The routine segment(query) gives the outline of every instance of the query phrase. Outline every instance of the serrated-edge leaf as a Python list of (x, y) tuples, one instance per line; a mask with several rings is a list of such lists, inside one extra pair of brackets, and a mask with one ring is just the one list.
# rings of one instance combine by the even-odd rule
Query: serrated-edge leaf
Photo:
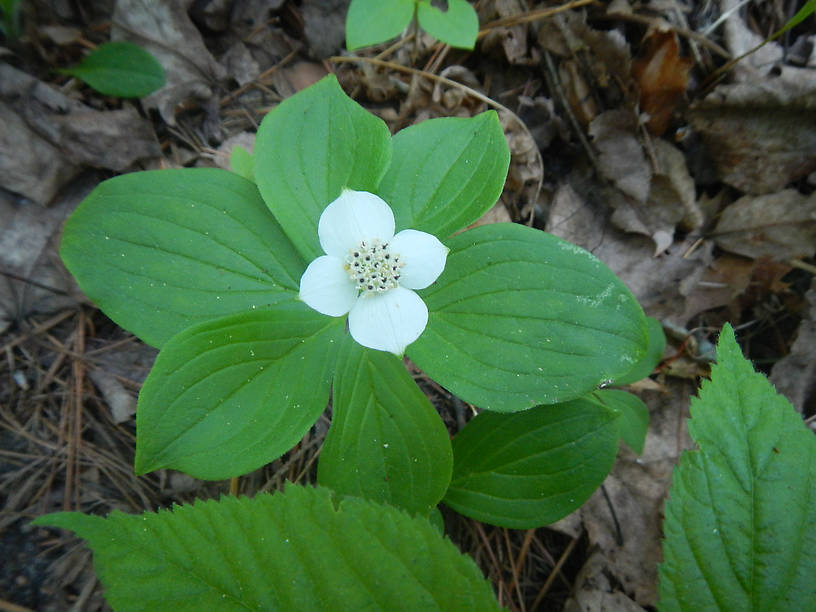
[(333, 385), (332, 424), (321, 451), (318, 473), (318, 482), (344, 495), (353, 495), (397, 506), (413, 513), (427, 515), (443, 497), (451, 478), (453, 460), (449, 434), (437, 412), (407, 372), (402, 361), (389, 353), (366, 349), (347, 337), (340, 352)]
[(401, 34), (410, 23), (414, 14), (415, 4), (414, 0), (352, 0), (346, 17), (346, 35), (347, 47), (349, 51), (384, 42)]
[(444, 273), (434, 285), (420, 292), (429, 309), (429, 324), (418, 340), (408, 347), (407, 354), (426, 374), (461, 398), (484, 409), (505, 412), (521, 410), (543, 403), (558, 403), (584, 395), (626, 371), (640, 359), (648, 343), (645, 317), (638, 303), (620, 280), (593, 255), (552, 235), (517, 224), (491, 224), (460, 233), (446, 242), (450, 249)]
[(700, 450), (684, 452), (675, 471), (665, 512), (663, 553), (664, 561), (658, 569), (661, 611), (714, 609), (778, 611), (811, 609), (816, 598), (816, 485), (816, 440), (787, 400), (776, 393), (765, 377), (757, 373), (742, 355), (729, 324), (722, 329), (717, 349), (717, 364), (712, 367), (711, 380), (702, 382), (698, 397), (692, 399), (689, 431)]
[(188, 328), (172, 338), (163, 348), (141, 390), (137, 411), (137, 442), (135, 468), (138, 475), (161, 468), (173, 468), (202, 479), (217, 480), (241, 475), (276, 459), (300, 440), (326, 407), (335, 363), (335, 356), (343, 334), (343, 320), (324, 316), (299, 303), (273, 310), (241, 314), (210, 321)]
[(328, 489), (289, 486), (284, 493), (260, 494), (253, 499), (226, 497), (141, 515), (113, 513), (104, 518), (71, 513), (52, 514), (37, 519), (34, 524), (68, 528), (87, 540), (94, 552), (94, 564), (109, 603), (119, 612), (165, 610), (334, 610), (391, 609), (461, 611), (499, 609), (489, 585), (471, 559), (463, 555), (423, 518), (413, 518), (398, 509), (350, 497), (335, 507)]
[(60, 246), (61, 258), (87, 296), (120, 326), (159, 348), (173, 335), (195, 323), (230, 314), (268, 308), (296, 299), (300, 274), (306, 268), (263, 203), (254, 184), (228, 171), (212, 169), (184, 169), (141, 172), (116, 177), (98, 185), (67, 221)]
[(317, 229), (320, 213), (346, 188), (374, 193), (391, 159), (390, 133), (384, 122), (366, 111), (344, 93), (334, 75), (329, 76), (285, 100), (265, 117), (259, 128), (254, 149), (255, 177), (262, 197), (300, 254), (309, 262), (323, 254), (319, 244)]
[(494, 110), (469, 118), (440, 118), (428, 120), (402, 130), (393, 137), (393, 156), (391, 165), (382, 180), (377, 192), (394, 210), (397, 229), (412, 228), (444, 238), (476, 221), (495, 204), (502, 192), (509, 164), (510, 155), (500, 123)]
[(436, 38), (454, 47), (473, 50), (479, 30), (478, 15), (473, 7), (465, 0), (447, 0), (447, 10), (443, 11), (429, 2), (419, 2), (417, 9), (417, 17), (420, 27)]
[(626, 391), (613, 389), (607, 389), (594, 392), (595, 397), (608, 407), (619, 412), (620, 416), (620, 437), (637, 455), (642, 453), (650, 419), (648, 408), (640, 398)]
[(509, 528), (528, 529), (550, 524), (562, 518), (582, 505), (607, 476), (614, 462), (618, 446), (619, 426), (618, 414), (594, 399), (582, 398), (569, 402), (548, 406), (541, 406), (513, 414), (481, 413), (466, 425), (453, 440), (454, 460), (454, 474), (443, 503), (466, 516), (488, 523)]
[(115, 41), (102, 44), (89, 54), (76, 66), (61, 71), (64, 73), (77, 77), (102, 94), (125, 98), (146, 96), (162, 87), (166, 79), (164, 69), (152, 54), (135, 44), (127, 41)]

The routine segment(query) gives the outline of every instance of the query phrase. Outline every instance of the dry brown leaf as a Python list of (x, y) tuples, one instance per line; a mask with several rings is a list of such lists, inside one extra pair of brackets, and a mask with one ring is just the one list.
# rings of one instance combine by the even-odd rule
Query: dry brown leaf
[(625, 194), (633, 198), (636, 202), (645, 203), (649, 194), (652, 172), (637, 136), (637, 122), (632, 113), (625, 110), (611, 110), (603, 113), (596, 117), (589, 126), (589, 132), (599, 153), (598, 163), (601, 173)]
[(571, 110), (582, 125), (587, 126), (598, 114), (598, 106), (588, 84), (581, 73), (576, 61), (568, 59), (561, 62), (558, 67), (558, 76)]
[(688, 116), (693, 129), (700, 134), (716, 167), (722, 181), (746, 193), (761, 194), (778, 192), (790, 183), (816, 170), (816, 70), (800, 70), (795, 72), (785, 71), (779, 78), (767, 79), (749, 84), (721, 85), (702, 101), (692, 105)]
[(0, 110), (3, 120), (0, 124), (0, 183), (5, 189), (19, 194), (42, 205), (48, 205), (61, 188), (63, 184), (77, 174), (81, 168), (70, 160), (56, 147), (40, 136), (30, 128), (25, 120), (17, 114), (13, 108), (0, 101)]
[[(55, 114), (40, 116), (39, 130), (64, 151), (71, 159), (90, 166), (122, 172), (128, 169), (137, 161), (160, 157), (161, 150), (152, 125), (147, 119), (142, 118), (133, 106), (127, 106), (119, 110), (98, 111), (87, 108), (75, 109), (66, 115)], [(127, 138), (123, 138), (122, 134), (127, 134)]]
[(136, 397), (126, 390), (120, 381), (113, 375), (105, 370), (98, 368), (92, 368), (89, 373), (91, 379), (102, 394), (104, 399), (111, 411), (112, 420), (116, 423), (122, 423), (129, 420), (136, 412)]
[(229, 76), (242, 86), (252, 82), (260, 75), (261, 70), (258, 64), (245, 44), (241, 41), (236, 41), (221, 58), (220, 62)]
[(800, 256), (809, 257), (816, 253), (816, 193), (805, 196), (794, 190), (786, 190), (771, 195), (742, 197), (724, 210), (712, 236), (719, 247), (725, 250), (752, 258), (769, 257), (780, 261)]
[(679, 57), (679, 42), (675, 32), (655, 29), (648, 33), (642, 44), (644, 53), (632, 63), (632, 75), (639, 90), (641, 110), (650, 116), (646, 124), (651, 133), (660, 136), (667, 130), (673, 113), (686, 91), (688, 84), (689, 73), (694, 64), (692, 59)]
[(720, 0), (720, 10), (722, 15), (728, 15), (723, 28), (726, 47), (733, 57), (737, 57), (754, 50), (751, 54), (746, 56), (735, 65), (730, 72), (737, 81), (756, 81), (761, 78), (766, 77), (783, 58), (784, 52), (779, 43), (772, 41), (760, 46), (764, 41), (764, 37), (750, 30), (744, 20), (746, 12), (739, 10), (743, 4), (738, 0)]
[[(527, 24), (520, 24), (515, 26), (499, 28), (495, 30), (497, 36), (499, 37), (507, 59), (510, 64), (522, 64), (527, 63), (527, 56), (528, 52), (527, 43)], [(495, 8), (500, 18), (506, 18), (524, 14), (526, 11), (526, 7), (522, 5), (521, 0), (495, 0)]]
[(788, 355), (776, 362), (771, 370), (770, 379), (779, 392), (786, 396), (799, 412), (809, 415), (816, 413), (816, 278), (811, 283), (811, 289), (805, 294), (810, 306), (808, 314), (800, 323), (795, 340)]
[(703, 216), (696, 204), (696, 191), (695, 186), (686, 166), (685, 157), (677, 148), (663, 140), (657, 139), (652, 142), (653, 152), (659, 169), (652, 175), (647, 202), (642, 204), (616, 193), (610, 193), (608, 199), (610, 204), (615, 210), (611, 220), (615, 225), (626, 231), (640, 233), (651, 237), (655, 244), (655, 255), (661, 254), (672, 245), (676, 226), (683, 220), (686, 229), (695, 229), (702, 225)]
[(523, 192), (526, 185), (533, 184), (537, 186), (542, 179), (543, 170), (538, 151), (537, 145), (527, 127), (523, 125), (513, 116), (508, 114), (504, 111), (500, 111), (499, 116), (511, 155), (511, 161), (506, 182), (506, 188), (517, 194)]
[(345, 46), (345, 21), (349, 5), (349, 0), (309, 0), (311, 1), (302, 3), (301, 12), (304, 25), (304, 35), (308, 43), (309, 48), (317, 58), (323, 58), (335, 55), (344, 50)]
[(687, 321), (697, 314), (718, 307), (734, 304), (737, 299), (749, 286), (755, 264), (751, 260), (736, 256), (726, 254), (717, 258), (706, 268), (701, 276), (692, 283), (683, 284), (682, 290), (686, 298), (682, 319)]
[(591, 555), (577, 575), (573, 592), (570, 598), (564, 603), (563, 612), (581, 612), (592, 611), (615, 612), (644, 612), (644, 608), (639, 605), (617, 588), (616, 582), (610, 575), (609, 567), (610, 561), (603, 553), (597, 552)]
[(98, 177), (87, 177), (63, 189), (61, 197), (48, 209), (0, 195), (0, 270), (31, 282), (22, 281), (0, 274), (0, 329), (7, 322), (25, 317), (32, 313), (49, 313), (63, 308), (76, 306), (83, 298), (71, 277), (62, 265), (57, 251), (59, 230), (63, 221), (98, 182)]
[(200, 104), (212, 99), (214, 85), (226, 76), (223, 67), (215, 61), (204, 43), (202, 36), (187, 14), (186, 7), (191, 2), (157, 2), (150, 0), (117, 0), (113, 15), (112, 40), (128, 40), (141, 46), (155, 56), (165, 69), (166, 83), (162, 88), (142, 100), (147, 108), (157, 108), (165, 122), (175, 126), (175, 113), (181, 104), (193, 101)]

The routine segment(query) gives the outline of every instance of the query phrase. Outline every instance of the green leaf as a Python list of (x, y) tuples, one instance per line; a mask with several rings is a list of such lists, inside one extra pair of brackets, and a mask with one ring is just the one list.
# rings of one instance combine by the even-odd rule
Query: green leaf
[(254, 161), (251, 153), (240, 145), (236, 145), (232, 151), (229, 162), (231, 170), (240, 176), (254, 182)]
[(453, 460), (449, 435), (437, 412), (409, 375), (400, 359), (389, 353), (366, 349), (347, 337), (339, 354), (333, 389), (333, 408), (331, 428), (321, 451), (318, 475), (318, 482), (344, 495), (352, 495), (394, 505), (421, 515), (427, 515), (443, 497), (450, 481)]
[(649, 423), (649, 412), (647, 406), (639, 398), (632, 394), (621, 390), (609, 389), (595, 392), (595, 396), (606, 406), (620, 413), (620, 436), (627, 445), (637, 454), (642, 454)]
[(118, 612), (169, 610), (181, 612), (248, 610), (438, 610), (443, 611), (500, 610), (490, 586), (471, 559), (463, 555), (423, 518), (414, 518), (397, 509), (354, 498), (344, 499), (336, 509), (327, 489), (289, 486), (284, 493), (260, 494), (255, 499), (226, 497), (141, 515), (127, 515), (117, 511), (104, 518), (76, 513), (57, 513), (38, 518), (33, 524), (66, 528), (87, 540), (94, 553), (94, 565), (110, 605)]
[(0, 21), (0, 31), (10, 40), (15, 40), (19, 37), (20, 31), (20, 10), (21, 0), (0, 0), (0, 10), (2, 10), (2, 21)]
[(479, 26), (477, 13), (466, 0), (447, 0), (448, 9), (443, 11), (431, 5), (430, 1), (419, 2), (417, 9), (418, 24), (427, 32), (441, 41), (458, 48), (473, 49), (475, 44)]
[(771, 384), (743, 357), (728, 323), (721, 332), (717, 350), (717, 364), (712, 367), (711, 380), (702, 382), (698, 398), (692, 398), (689, 431), (700, 450), (684, 452), (675, 471), (664, 520), (664, 560), (659, 569), (660, 610), (761, 610), (765, 612), (813, 609), (816, 591), (816, 439), (787, 400), (775, 392)]
[(393, 138), (393, 160), (376, 192), (394, 209), (397, 229), (412, 228), (444, 238), (474, 222), (496, 203), (503, 189), (510, 157), (504, 134), (495, 111), (489, 111), (472, 118), (442, 118), (428, 120), (398, 132)]
[(807, 0), (792, 18), (780, 29), (763, 42), (764, 44), (772, 40), (774, 40), (806, 19), (816, 11), (816, 0)]
[(162, 468), (174, 468), (198, 478), (216, 480), (242, 475), (277, 458), (298, 442), (326, 408), (337, 349), (344, 333), (342, 319), (326, 317), (299, 303), (273, 309), (221, 318), (188, 328), (172, 338), (162, 349), (141, 391), (137, 411), (137, 440), (135, 471), (140, 474)]
[(624, 375), (615, 379), (613, 384), (622, 386), (639, 381), (649, 376), (653, 371), (662, 358), (666, 343), (666, 339), (661, 324), (657, 319), (650, 317), (646, 317), (648, 336), (649, 336), (647, 350), (641, 359)]
[(60, 250), (61, 258), (82, 289), (113, 321), (158, 348), (179, 331), (201, 321), (235, 313), (266, 309), (296, 299), (300, 277), (306, 265), (297, 255), (261, 199), (254, 184), (230, 172), (213, 169), (183, 169), (132, 173), (103, 182), (88, 196), (66, 223)]
[(400, 35), (409, 24), (414, 14), (415, 0), (352, 0), (346, 17), (346, 37), (347, 47), (349, 51), (383, 42)]
[(330, 75), (308, 88), (285, 100), (264, 118), (258, 132), (255, 147), (255, 175), (261, 195), (301, 255), (309, 261), (323, 254), (318, 241), (317, 227), (320, 214), (346, 188), (374, 193), (391, 159), (390, 135), (384, 122), (368, 112), (345, 95), (334, 76)]
[(580, 248), (551, 235), (516, 224), (495, 224), (476, 228), (453, 237), (447, 244), (451, 248), (444, 273), (434, 285), (420, 292), (430, 311), (428, 326), (418, 340), (408, 347), (408, 355), (427, 375), (463, 399), (485, 409), (504, 412), (521, 410), (543, 403), (556, 403), (579, 397), (630, 369), (645, 351), (648, 339), (643, 311), (623, 283), (595, 257)]
[(102, 94), (125, 98), (146, 96), (162, 87), (165, 83), (165, 71), (159, 62), (148, 52), (137, 45), (126, 41), (103, 43), (77, 65), (60, 72), (77, 77)]
[(564, 403), (548, 406), (539, 406), (526, 411), (510, 414), (483, 412), (469, 422), (453, 440), (454, 462), (453, 478), (443, 502), (458, 512), (484, 522), (509, 528), (528, 529), (550, 524), (562, 518), (582, 505), (607, 476), (615, 460), (618, 444), (618, 413), (595, 400), (586, 397)]

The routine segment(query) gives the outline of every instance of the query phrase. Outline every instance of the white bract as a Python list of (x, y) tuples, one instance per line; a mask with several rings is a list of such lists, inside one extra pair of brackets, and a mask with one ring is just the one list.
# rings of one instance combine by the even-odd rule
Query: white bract
[(448, 250), (435, 236), (424, 232), (408, 229), (395, 233), (394, 215), (387, 203), (377, 196), (368, 192), (344, 190), (340, 196), (326, 207), (319, 219), (318, 236), (324, 254), (310, 263), (300, 280), (300, 299), (316, 311), (331, 316), (349, 315), (349, 330), (354, 340), (365, 347), (402, 355), (408, 345), (418, 338), (428, 323), (428, 310), (421, 298), (413, 291), (427, 287), (437, 279), (444, 269)]

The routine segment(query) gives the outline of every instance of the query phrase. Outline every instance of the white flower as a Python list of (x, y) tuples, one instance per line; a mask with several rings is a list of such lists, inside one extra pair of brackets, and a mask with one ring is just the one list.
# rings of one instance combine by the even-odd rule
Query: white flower
[(395, 222), (393, 213), (387, 203), (377, 196), (368, 192), (344, 190), (340, 196), (326, 207), (319, 219), (318, 236), (324, 254), (310, 263), (300, 280), (300, 299), (316, 311), (334, 317), (349, 314), (349, 330), (354, 340), (365, 347), (402, 355), (406, 347), (420, 336), (428, 322), (427, 306), (413, 290), (425, 288), (432, 284), (444, 270), (448, 249), (436, 237), (424, 232), (408, 229), (395, 234)]

